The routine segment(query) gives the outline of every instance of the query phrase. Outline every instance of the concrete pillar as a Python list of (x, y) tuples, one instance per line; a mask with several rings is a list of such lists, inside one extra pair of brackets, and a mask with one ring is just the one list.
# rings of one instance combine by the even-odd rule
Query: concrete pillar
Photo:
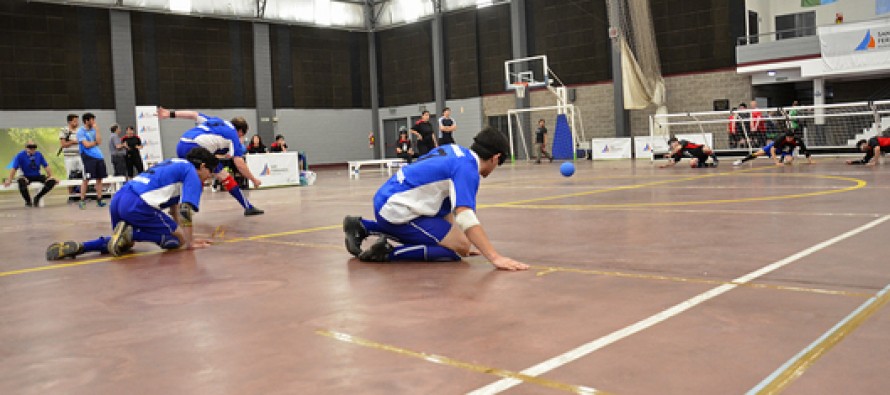
[[(133, 60), (133, 51), (131, 33), (131, 21), (129, 11), (109, 10), (109, 18), (111, 34), (111, 51), (114, 95), (115, 99), (115, 113), (116, 121), (123, 129), (130, 125), (135, 126), (136, 122), (135, 106), (136, 106), (134, 69)], [(158, 103), (143, 103), (146, 105)]]
[(253, 133), (249, 132), (248, 137), (254, 133), (259, 134), (264, 141), (274, 141), (275, 128), (273, 122), (276, 116), (273, 99), (272, 86), (272, 75), (270, 33), (269, 24), (263, 23), (253, 23), (254, 65), (254, 82), (256, 94), (256, 101), (257, 125), (250, 125)]

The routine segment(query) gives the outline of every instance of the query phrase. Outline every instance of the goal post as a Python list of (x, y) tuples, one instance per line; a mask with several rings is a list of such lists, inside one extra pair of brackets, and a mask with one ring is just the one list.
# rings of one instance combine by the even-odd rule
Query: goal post
[[(857, 102), (787, 107), (776, 107), (730, 111), (715, 111), (657, 114), (650, 116), (650, 137), (666, 139), (671, 136), (696, 134), (713, 136), (713, 148), (717, 151), (742, 154), (754, 151), (792, 130), (813, 152), (829, 154), (848, 153), (858, 140), (890, 134), (890, 100), (869, 102)], [(751, 122), (758, 118), (760, 122)]]

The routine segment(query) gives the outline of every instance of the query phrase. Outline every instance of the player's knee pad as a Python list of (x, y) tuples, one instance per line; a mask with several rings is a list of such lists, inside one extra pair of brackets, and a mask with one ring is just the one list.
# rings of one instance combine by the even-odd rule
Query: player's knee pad
[(238, 185), (234, 178), (230, 173), (228, 177), (221, 182), (222, 186), (228, 191), (230, 191), (233, 189), (238, 187)]

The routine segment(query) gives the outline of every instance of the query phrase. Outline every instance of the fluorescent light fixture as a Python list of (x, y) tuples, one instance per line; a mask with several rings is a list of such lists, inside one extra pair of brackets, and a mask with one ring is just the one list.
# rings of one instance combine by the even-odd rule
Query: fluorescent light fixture
[(316, 24), (324, 26), (329, 26), (332, 24), (331, 17), (331, 0), (315, 0), (314, 5), (314, 20)]
[(174, 12), (187, 13), (191, 12), (191, 0), (169, 0), (168, 7), (170, 11)]
[(769, 77), (773, 77), (777, 75), (776, 71), (772, 70), (768, 71), (767, 70), (767, 74)]
[(493, 5), (493, 0), (476, 0), (476, 7), (478, 8), (482, 8), (487, 7)]

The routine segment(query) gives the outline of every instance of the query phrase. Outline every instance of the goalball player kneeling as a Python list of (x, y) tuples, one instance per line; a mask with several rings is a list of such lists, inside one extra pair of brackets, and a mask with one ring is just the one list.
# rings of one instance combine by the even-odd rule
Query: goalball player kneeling
[[(526, 270), (530, 266), (499, 254), (494, 248), (475, 214), (477, 193), (481, 179), (487, 176), (505, 161), (510, 144), (499, 131), (489, 127), (478, 133), (469, 149), (455, 144), (437, 147), (411, 165), (402, 168), (379, 189), (373, 199), (376, 221), (348, 215), (343, 222), (346, 247), (351, 254), (366, 262), (415, 261), (456, 261), (470, 254), (472, 244), (499, 270)], [(371, 234), (377, 234), (381, 236), (368, 250), (362, 250), (360, 243)], [(390, 239), (401, 244), (397, 246), (390, 244)]]
[[(211, 170), (217, 166), (219, 160), (209, 151), (201, 147), (190, 150), (185, 159), (169, 159), (159, 163), (127, 182), (112, 198), (109, 210), (114, 231), (112, 236), (103, 236), (83, 243), (72, 241), (57, 242), (50, 245), (46, 252), (47, 261), (58, 260), (93, 251), (120, 256), (130, 250), (137, 241), (153, 242), (164, 249), (191, 248), (203, 248), (211, 243), (206, 240), (194, 240), (192, 234), (192, 215), (198, 211), (204, 182), (212, 176)], [(169, 208), (170, 216), (161, 210)]]

